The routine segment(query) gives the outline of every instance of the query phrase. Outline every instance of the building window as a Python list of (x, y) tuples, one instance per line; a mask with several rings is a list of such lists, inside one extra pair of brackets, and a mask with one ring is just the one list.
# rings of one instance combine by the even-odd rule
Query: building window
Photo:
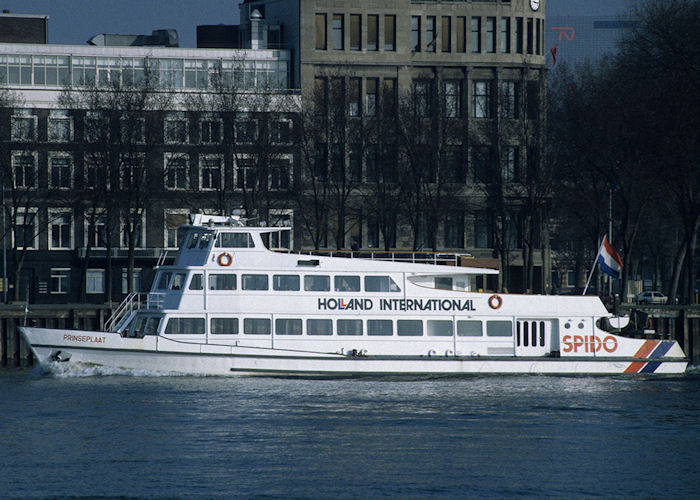
[(527, 48), (527, 54), (533, 54), (533, 18), (527, 18), (526, 38)]
[(492, 161), (490, 148), (486, 147), (473, 147), (471, 154), (472, 166), (475, 182), (484, 183), (489, 183), (492, 178), (492, 170), (491, 165)]
[(105, 292), (105, 271), (102, 269), (88, 269), (86, 273), (86, 293), (91, 294), (101, 294)]
[(344, 50), (344, 14), (334, 14), (332, 17), (332, 46), (333, 50)]
[(472, 108), (472, 116), (475, 118), (491, 118), (491, 105), (490, 101), (491, 87), (491, 81), (473, 81)]
[(87, 212), (84, 217), (85, 237), (85, 246), (91, 248), (107, 248), (108, 238), (107, 227), (108, 227), (106, 214), (102, 212)]
[(83, 121), (84, 131), (84, 141), (91, 143), (105, 143), (109, 141), (109, 118), (104, 114), (100, 112), (87, 112)]
[(451, 17), (447, 16), (443, 16), (442, 19), (441, 47), (441, 52), (451, 52), (451, 31), (452, 33), (451, 24)]
[(366, 116), (376, 116), (377, 106), (378, 79), (374, 78), (367, 78), (365, 84), (366, 85), (365, 92), (365, 112)]
[(171, 190), (178, 190), (187, 189), (188, 185), (188, 175), (189, 167), (187, 157), (179, 154), (166, 154), (164, 160), (164, 168), (165, 188)]
[(206, 115), (201, 118), (199, 123), (200, 127), (200, 142), (206, 144), (212, 144), (221, 142), (223, 128), (221, 119), (216, 118), (213, 116), (206, 116)]
[(188, 210), (179, 210), (166, 210), (164, 219), (165, 225), (165, 248), (179, 248), (183, 243), (186, 232), (177, 230), (182, 226), (188, 224)]
[(20, 110), (15, 112), (11, 119), (11, 136), (13, 141), (33, 142), (37, 140), (37, 117), (31, 114), (31, 110)]
[(459, 80), (448, 80), (443, 83), (444, 95), (444, 113), (446, 118), (457, 118), (461, 116), (461, 96), (462, 82)]
[(388, 79), (383, 79), (382, 84), (383, 85), (382, 92), (382, 103), (381, 103), (383, 111), (386, 115), (393, 115), (397, 112), (396, 99), (396, 79), (390, 78)]
[(414, 84), (414, 112), (417, 117), (426, 117), (430, 116), (430, 82), (425, 80), (417, 80)]
[(466, 53), (466, 17), (462, 16), (458, 16), (456, 23), (456, 51), (459, 53)]
[(396, 51), (396, 15), (384, 15), (384, 51)]
[(235, 138), (238, 143), (254, 143), (258, 137), (258, 124), (257, 120), (250, 119), (242, 120), (236, 120), (234, 125), (235, 129)]
[(435, 52), (436, 45), (437, 41), (436, 24), (436, 16), (427, 16), (426, 21), (426, 42), (427, 40), (426, 51), (429, 52)]
[(205, 156), (200, 159), (200, 189), (216, 190), (221, 188), (222, 172), (221, 158), (217, 156)]
[(348, 105), (348, 115), (352, 117), (356, 117), (360, 116), (361, 102), (360, 94), (361, 82), (361, 78), (349, 78)]
[(70, 249), (72, 246), (72, 231), (71, 214), (68, 212), (49, 212), (49, 232), (50, 236), (49, 247), (51, 249)]
[(411, 16), (411, 44), (413, 52), (421, 52), (421, 16)]
[(534, 81), (528, 81), (527, 84), (527, 95), (526, 99), (527, 103), (527, 118), (531, 120), (537, 120), (539, 117), (540, 102), (539, 101), (539, 89), (538, 82)]
[(145, 143), (145, 119), (142, 117), (134, 117), (131, 116), (120, 119), (120, 131), (122, 143), (129, 145), (134, 144), (141, 144)]
[(108, 188), (110, 184), (108, 172), (108, 168), (106, 168), (105, 159), (101, 154), (91, 153), (84, 158), (85, 180), (85, 189)]
[(541, 20), (537, 18), (536, 23), (536, 54), (540, 56), (542, 52), (541, 47)]
[(318, 13), (315, 16), (315, 46), (316, 50), (327, 50), (327, 21), (326, 14)]
[(49, 155), (49, 167), (50, 187), (60, 189), (70, 189), (72, 186), (72, 160), (70, 156), (64, 155), (57, 156), (53, 155)]
[(518, 82), (512, 81), (501, 81), (500, 84), (501, 92), (500, 90), (501, 98), (501, 114), (503, 118), (516, 119), (518, 118), (519, 98), (519, 89)]
[[(134, 268), (132, 275), (132, 284), (131, 291), (137, 293), (142, 290), (142, 269), (138, 268)], [(128, 280), (128, 268), (122, 268), (121, 277), (121, 291), (123, 295), (129, 293)]]
[(278, 120), (270, 123), (270, 139), (273, 144), (289, 144), (291, 141), (291, 134), (292, 122), (289, 120)]
[(12, 157), (12, 170), (14, 187), (24, 189), (35, 188), (37, 182), (36, 153), (28, 152), (13, 152)]
[(510, 25), (510, 18), (501, 18), (501, 41), (500, 41), (502, 53), (510, 53), (511, 48), (510, 47), (511, 34), (510, 33), (511, 26)]
[(516, 40), (516, 51), (519, 55), (523, 53), (523, 17), (516, 17), (516, 30), (515, 34)]
[(124, 248), (128, 248), (130, 239), (134, 238), (134, 248), (143, 248), (145, 241), (145, 214), (142, 213), (141, 217), (136, 217), (136, 213), (126, 217), (122, 217), (120, 235), (120, 245)]
[(67, 111), (51, 111), (48, 120), (47, 134), (49, 142), (69, 142), (73, 140), (73, 122)]
[(452, 212), (447, 215), (445, 222), (445, 248), (464, 248), (464, 214), (461, 212)]
[(291, 165), (287, 162), (275, 161), (270, 167), (270, 183), (269, 185), (271, 190), (289, 190), (291, 186)]
[(474, 220), (475, 248), (491, 248), (491, 234), (488, 213), (481, 212), (476, 215)]
[(165, 143), (181, 144), (186, 144), (188, 141), (188, 121), (185, 112), (175, 112), (167, 114), (164, 123)]
[(378, 33), (379, 17), (378, 15), (367, 15), (367, 51), (378, 51), (378, 41), (379, 37)]
[(18, 210), (16, 217), (16, 224), (14, 228), (13, 240), (14, 246), (18, 249), (24, 249), (22, 248), (32, 249), (36, 249), (36, 239), (38, 235), (36, 229), (37, 210), (32, 210), (26, 211)]
[(461, 149), (450, 149), (442, 152), (442, 164), (441, 177), (448, 182), (461, 183), (466, 183), (466, 173), (463, 167)]
[(348, 156), (349, 170), (350, 178), (351, 182), (358, 183), (362, 181), (362, 148), (361, 144), (351, 144), (349, 147)]
[(122, 189), (131, 190), (139, 190), (142, 186), (145, 180), (144, 157), (140, 154), (122, 154), (120, 157), (120, 179)]
[(496, 53), (496, 17), (486, 17), (486, 52), (491, 53)]
[(519, 164), (518, 147), (505, 147), (503, 152), (501, 154), (501, 177), (503, 182), (508, 183), (517, 182), (519, 175), (518, 168)]
[(481, 17), (471, 17), (471, 50), (473, 53), (477, 53), (481, 52)]
[(350, 51), (361, 51), (361, 34), (362, 32), (361, 15), (357, 14), (350, 14)]
[(69, 293), (70, 289), (70, 269), (58, 268), (51, 268), (50, 274), (51, 290), (51, 294), (65, 294)]
[(255, 189), (257, 180), (256, 175), (256, 169), (253, 160), (247, 159), (238, 159), (236, 167), (236, 185), (238, 189), (245, 190), (251, 190)]

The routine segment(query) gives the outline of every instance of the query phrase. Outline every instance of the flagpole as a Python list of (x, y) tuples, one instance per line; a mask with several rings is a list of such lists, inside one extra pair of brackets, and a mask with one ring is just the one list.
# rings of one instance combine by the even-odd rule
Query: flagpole
[[(585, 295), (591, 280), (594, 271), (597, 264), (598, 256), (600, 255), (601, 251), (601, 245), (599, 245), (599, 249), (594, 259), (594, 262), (590, 272), (583, 292), (582, 295)], [(604, 237), (603, 241), (606, 238)]]

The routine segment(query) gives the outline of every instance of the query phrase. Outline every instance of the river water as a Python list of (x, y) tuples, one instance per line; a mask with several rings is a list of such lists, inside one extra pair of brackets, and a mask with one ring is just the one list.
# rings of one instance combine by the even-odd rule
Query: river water
[(700, 370), (679, 378), (497, 376), (423, 380), (314, 380), (255, 378), (176, 377), (130, 372), (107, 373), (86, 369), (47, 376), (28, 370), (0, 370), (0, 498), (118, 497), (123, 498), (483, 498), (487, 497), (530, 498), (700, 498)]

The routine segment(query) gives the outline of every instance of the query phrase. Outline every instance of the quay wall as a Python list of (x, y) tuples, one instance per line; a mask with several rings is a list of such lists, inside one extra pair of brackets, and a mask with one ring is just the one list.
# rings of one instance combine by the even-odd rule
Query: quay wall
[[(24, 324), (42, 327), (87, 330), (101, 330), (111, 313), (110, 305), (93, 305), (71, 304), (61, 306), (30, 304), (26, 310), (23, 304), (0, 305), (0, 367), (23, 367), (32, 366), (35, 361), (28, 347), (21, 337), (16, 327)], [(620, 305), (619, 314), (631, 314), (639, 336), (677, 340), (693, 365), (700, 365), (700, 306), (642, 306)]]

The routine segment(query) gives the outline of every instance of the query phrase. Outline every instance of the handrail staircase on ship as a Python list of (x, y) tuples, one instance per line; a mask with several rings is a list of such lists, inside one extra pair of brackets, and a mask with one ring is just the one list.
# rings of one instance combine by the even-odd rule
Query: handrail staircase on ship
[(122, 321), (130, 316), (132, 312), (141, 308), (143, 301), (141, 293), (133, 292), (128, 294), (122, 302), (113, 312), (104, 324), (104, 331), (117, 331), (121, 325)]

